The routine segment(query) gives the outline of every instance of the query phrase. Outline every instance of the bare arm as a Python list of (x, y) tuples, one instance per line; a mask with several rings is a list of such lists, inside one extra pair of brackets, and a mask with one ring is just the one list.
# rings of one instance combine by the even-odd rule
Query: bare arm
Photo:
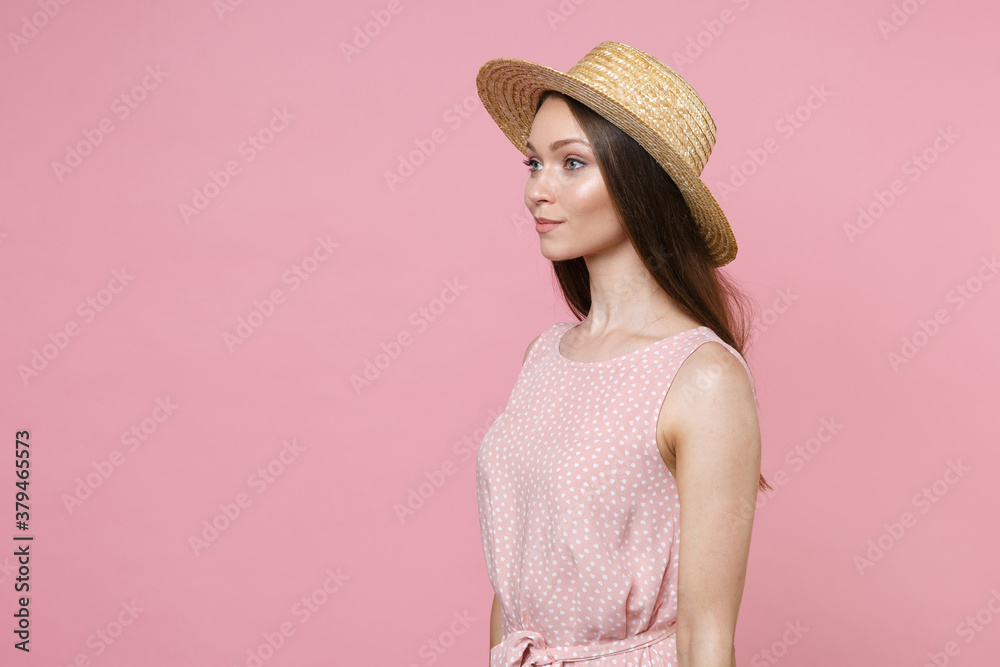
[[(501, 604), (498, 597), (494, 595), (490, 618), (490, 648), (492, 648), (502, 641), (501, 614)], [(526, 362), (528, 356), (538, 337), (535, 337), (529, 344), (525, 352), (522, 365)]]
[(500, 599), (495, 595), (494, 596), (490, 620), (490, 648), (495, 647), (502, 639)]
[(679, 565), (677, 645), (679, 667), (735, 667), (735, 629), (745, 581), (760, 468), (760, 431), (750, 380), (740, 361), (720, 344), (708, 342), (696, 349), (678, 370), (671, 393), (675, 392), (673, 414), (682, 416), (672, 421), (668, 436), (676, 453), (676, 467), (681, 510), (681, 533)]

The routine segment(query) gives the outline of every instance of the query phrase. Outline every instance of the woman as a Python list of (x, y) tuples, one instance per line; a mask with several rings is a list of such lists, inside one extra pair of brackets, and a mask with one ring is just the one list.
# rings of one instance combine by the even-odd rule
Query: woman
[[(491, 621), (490, 667), (653, 665), (689, 667), (735, 667), (734, 633), (743, 590), (758, 486), (770, 488), (760, 473), (760, 439), (754, 383), (741, 353), (747, 336), (745, 320), (736, 322), (730, 302), (744, 298), (717, 270), (735, 257), (736, 243), (724, 214), (699, 176), (715, 142), (715, 123), (693, 89), (674, 71), (650, 55), (623, 43), (603, 42), (566, 73), (517, 59), (491, 59), (480, 71), (476, 83), (484, 106), (508, 137), (527, 157), (526, 206), (535, 218), (542, 254), (552, 262), (565, 298), (581, 323), (555, 323), (530, 343), (507, 407), (483, 438), (477, 457), (477, 490), (485, 558), (495, 595)], [(682, 508), (684, 541), (679, 540)]]

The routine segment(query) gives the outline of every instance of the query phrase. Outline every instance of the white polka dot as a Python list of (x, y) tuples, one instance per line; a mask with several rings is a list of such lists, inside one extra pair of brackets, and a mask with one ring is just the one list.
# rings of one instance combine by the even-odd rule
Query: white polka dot
[[(656, 422), (671, 380), (683, 361), (703, 342), (719, 342), (745, 363), (742, 357), (707, 327), (698, 327), (661, 340), (639, 350), (606, 361), (580, 362), (563, 357), (558, 347), (564, 333), (577, 323), (556, 323), (545, 331), (530, 351), (504, 410), (482, 439), (476, 462), (478, 508), (488, 577), (502, 603), (502, 629), (505, 640), (518, 631), (539, 632), (548, 646), (575, 647), (621, 640), (676, 620), (680, 506), (676, 482), (656, 448)], [(659, 664), (677, 667), (674, 637), (641, 650), (655, 652)], [(625, 665), (628, 657), (621, 652), (586, 664)]]

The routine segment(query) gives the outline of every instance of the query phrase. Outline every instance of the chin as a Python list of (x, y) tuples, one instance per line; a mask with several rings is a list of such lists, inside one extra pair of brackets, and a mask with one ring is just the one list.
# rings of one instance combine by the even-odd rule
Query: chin
[(614, 239), (588, 239), (585, 243), (569, 241), (565, 239), (540, 238), (540, 251), (545, 258), (551, 261), (562, 261), (574, 259), (581, 257), (594, 256), (604, 252), (611, 252), (620, 243), (630, 243), (626, 236)]
[(580, 257), (585, 253), (579, 252), (575, 252), (566, 248), (560, 244), (556, 244), (546, 243), (543, 239), (540, 245), (541, 254), (548, 260), (553, 261), (562, 261), (574, 259)]

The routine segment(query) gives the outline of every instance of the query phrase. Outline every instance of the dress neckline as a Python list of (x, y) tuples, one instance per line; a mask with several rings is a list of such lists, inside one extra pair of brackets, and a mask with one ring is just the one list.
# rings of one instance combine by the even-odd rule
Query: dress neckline
[(604, 360), (590, 361), (577, 361), (565, 357), (560, 350), (562, 340), (568, 331), (577, 327), (581, 324), (563, 323), (571, 324), (556, 335), (555, 342), (555, 355), (560, 362), (567, 364), (581, 366), (599, 366), (617, 363), (662, 345), (666, 342), (671, 341), (700, 330), (705, 329), (711, 332), (711, 328), (704, 325), (685, 330), (673, 335), (662, 338), (646, 346), (619, 356)]

